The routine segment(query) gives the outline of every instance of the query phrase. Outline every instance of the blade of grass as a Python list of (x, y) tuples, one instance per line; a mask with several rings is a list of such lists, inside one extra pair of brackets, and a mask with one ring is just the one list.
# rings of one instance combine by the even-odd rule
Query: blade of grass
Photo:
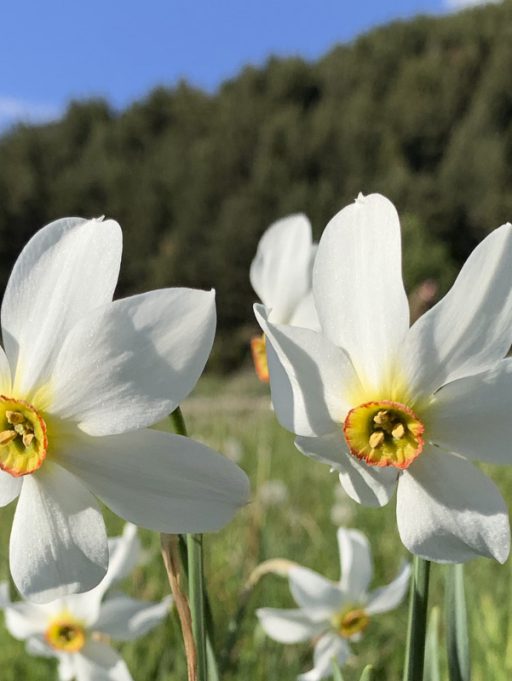
[(425, 663), (423, 681), (440, 681), (439, 654), (439, 624), (440, 614), (439, 607), (435, 606), (431, 611), (428, 623), (425, 656)]
[(471, 669), (469, 651), (469, 640), (464, 585), (464, 568), (462, 564), (456, 564), (447, 566), (445, 582), (445, 605), (446, 639), (449, 675), (450, 681), (469, 681), (471, 674)]
[(411, 582), (407, 636), (403, 681), (423, 681), (423, 675), (425, 652), (426, 629), (430, 568), (430, 562), (414, 555), (413, 568), (413, 574)]

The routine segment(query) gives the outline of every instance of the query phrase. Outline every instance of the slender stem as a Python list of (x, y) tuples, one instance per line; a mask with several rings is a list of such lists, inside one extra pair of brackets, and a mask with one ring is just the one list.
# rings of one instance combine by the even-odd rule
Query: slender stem
[(471, 671), (469, 648), (469, 637), (464, 585), (464, 564), (453, 564), (446, 567), (445, 606), (447, 655), (450, 681), (470, 681)]
[[(203, 552), (202, 547), (202, 534), (186, 534), (189, 596), (189, 602), (191, 613), (197, 660), (197, 681), (207, 681), (207, 652), (205, 626), (204, 601)], [(181, 410), (178, 406), (170, 415), (176, 434), (187, 436), (187, 431), (185, 421)]]
[(407, 637), (403, 681), (422, 681), (424, 665), (428, 598), (430, 567), (430, 562), (415, 555), (413, 565), (413, 577), (411, 583)]
[(172, 593), (180, 621), (184, 643), (186, 657), (187, 661), (188, 681), (197, 681), (197, 659), (193, 633), (191, 614), (187, 600), (181, 588), (180, 571), (180, 561), (178, 541), (178, 536), (165, 534), (161, 533), (161, 539), (162, 555)]

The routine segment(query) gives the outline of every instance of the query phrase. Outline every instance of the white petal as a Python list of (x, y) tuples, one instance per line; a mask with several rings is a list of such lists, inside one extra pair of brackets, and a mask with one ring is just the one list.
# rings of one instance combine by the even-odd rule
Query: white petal
[(502, 464), (512, 464), (512, 360), (507, 359), (499, 362), (495, 368), (487, 372), (451, 382), (437, 392), (428, 412), (428, 430), (430, 439), (442, 447), (459, 453), (469, 458)]
[(330, 632), (320, 638), (315, 646), (314, 655), (314, 668), (308, 672), (297, 677), (297, 681), (319, 681), (324, 678), (331, 677), (333, 673), (333, 660), (340, 666), (343, 666), (351, 653), (350, 647), (347, 641), (334, 633)]
[(450, 381), (466, 376), (473, 375), (491, 368), (497, 361), (505, 356), (512, 343), (512, 226), (504, 225), (493, 232), (480, 243), (467, 260), (452, 288), (441, 301), (418, 320), (410, 330), (403, 349), (404, 369), (408, 377), (408, 384), (413, 394), (429, 394)]
[(364, 609), (370, 615), (386, 612), (395, 608), (401, 603), (409, 587), (411, 570), (409, 563), (404, 563), (397, 577), (390, 584), (372, 591), (369, 595), (367, 603)]
[(59, 653), (47, 643), (42, 633), (31, 637), (26, 641), (25, 649), (28, 654), (35, 656), (40, 656), (48, 658), (61, 657), (61, 654)]
[(121, 536), (109, 538), (108, 542), (109, 546), (109, 566), (103, 584), (107, 583), (111, 584), (128, 576), (139, 563), (141, 559), (142, 551), (140, 539), (135, 525), (131, 523), (126, 523)]
[(297, 214), (280, 220), (270, 226), (260, 240), (256, 255), (251, 265), (250, 274), (251, 285), (264, 305), (272, 309), (272, 322), (284, 324), (290, 323), (297, 307), (311, 288), (311, 274), (313, 249), (310, 224), (305, 215)]
[(338, 585), (329, 580), (312, 570), (298, 566), (290, 569), (288, 573), (289, 583), (291, 592), (295, 600), (299, 607), (307, 611), (309, 617), (315, 621), (322, 621), (329, 620), (330, 616), (340, 609), (345, 599)]
[(48, 622), (48, 616), (44, 609), (34, 604), (27, 602), (16, 602), (8, 605), (5, 609), (5, 621), (6, 627), (11, 635), (18, 640), (24, 640), (33, 635), (42, 633), (46, 630)]
[(63, 654), (59, 656), (59, 662), (58, 669), (59, 681), (71, 681), (75, 678), (76, 674), (75, 665), (74, 654)]
[[(310, 291), (300, 302), (296, 308), (289, 322), (291, 326), (298, 326), (311, 329), (315, 331), (320, 331), (320, 325), (317, 314), (312, 291)], [(274, 316), (271, 312), (270, 317), (271, 321), (273, 321)]]
[(344, 352), (330, 343), (323, 335), (308, 329), (274, 325), (267, 321), (266, 309), (257, 304), (254, 309), (259, 323), (265, 334), (273, 405), (278, 419), (283, 426), (296, 434), (306, 436), (327, 434), (341, 427), (350, 406), (345, 396), (349, 390), (358, 387), (358, 381), (350, 361)]
[(5, 395), (11, 394), (12, 381), (11, 372), (8, 360), (6, 355), (2, 347), (0, 345), (0, 394)]
[(401, 255), (400, 226), (397, 212), (389, 200), (377, 193), (358, 199), (335, 216), (327, 226), (320, 241), (313, 271), (313, 289), (317, 311), (323, 331), (334, 344), (345, 349), (349, 354), (362, 381), (368, 385), (378, 387), (394, 360), (407, 332), (409, 321), (409, 309), (401, 275)]
[(126, 641), (132, 640), (142, 636), (159, 624), (168, 614), (172, 601), (171, 597), (167, 597), (159, 603), (155, 603), (133, 599), (125, 596), (118, 596), (105, 601), (102, 605), (99, 618), (95, 624), (94, 629), (110, 636), (115, 640)]
[(57, 359), (52, 381), (53, 401), (52, 412), (62, 418), (76, 420), (82, 430), (92, 435), (106, 435), (134, 430), (151, 425), (172, 412), (194, 387), (203, 370), (212, 345), (215, 331), (215, 293), (189, 289), (163, 289), (124, 299), (96, 310), (85, 317), (69, 333)]
[(295, 643), (309, 640), (320, 633), (326, 626), (326, 622), (313, 622), (305, 611), (297, 609), (288, 609), (260, 608), (256, 612), (261, 625), (267, 635), (278, 642), (285, 643)]
[(95, 641), (89, 640), (86, 645), (79, 653), (75, 653), (75, 659), (76, 681), (133, 681), (132, 677), (125, 663), (116, 651), (109, 646)]
[(373, 575), (371, 552), (368, 540), (362, 533), (356, 530), (348, 530), (340, 527), (337, 532), (337, 538), (339, 547), (341, 575), (340, 586), (350, 599), (356, 602), (362, 600), (366, 594)]
[(143, 527), (166, 533), (190, 533), (216, 530), (224, 526), (248, 499), (248, 479), (241, 469), (229, 460), (205, 446), (188, 438), (154, 430), (143, 430), (132, 433), (98, 438), (84, 436), (74, 442), (72, 447), (62, 459), (62, 464), (78, 477), (107, 505), (120, 516)]
[(11, 603), (9, 585), (7, 581), (2, 581), (0, 584), (0, 609), (4, 608)]
[(410, 551), (427, 559), (442, 562), (462, 562), (479, 555), (496, 558), (500, 562), (504, 562), (508, 556), (510, 545), (510, 533), (507, 507), (494, 483), (466, 460), (448, 452), (427, 446), (420, 456), (400, 478), (397, 497), (397, 523), (402, 542)]
[(78, 218), (68, 218), (51, 223), (38, 232), (27, 244), (18, 258), (6, 288), (1, 311), (4, 346), (12, 369), (16, 368), (16, 387), (19, 393), (26, 393), (39, 382), (49, 379), (56, 355), (67, 332), (86, 312), (111, 300), (118, 277), (122, 246), (122, 237), (119, 225), (115, 221), (85, 220)]
[(382, 506), (386, 504), (394, 493), (398, 475), (395, 468), (382, 468), (371, 466), (349, 454), (340, 428), (336, 433), (322, 437), (297, 437), (294, 444), (301, 452), (310, 457), (332, 466), (340, 475), (340, 483), (350, 497), (359, 503), (370, 506)]
[(4, 471), (0, 470), (0, 507), (5, 506), (18, 497), (21, 490), (23, 479), (20, 477), (15, 477)]
[(80, 483), (77, 479), (59, 466), (47, 461), (37, 474), (25, 476), (12, 527), (10, 542), (10, 564), (13, 580), (22, 595), (36, 602), (44, 603), (66, 594), (91, 589), (105, 576), (108, 560), (107, 540), (103, 519), (94, 498)]

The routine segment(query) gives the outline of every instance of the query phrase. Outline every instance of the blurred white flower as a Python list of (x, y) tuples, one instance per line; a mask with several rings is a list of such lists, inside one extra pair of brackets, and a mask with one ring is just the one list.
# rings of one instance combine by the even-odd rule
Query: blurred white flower
[(23, 595), (40, 603), (95, 587), (105, 575), (108, 559), (105, 525), (95, 495), (120, 516), (146, 528), (169, 533), (198, 532), (217, 529), (226, 523), (247, 498), (248, 482), (244, 473), (222, 456), (186, 438), (148, 428), (175, 409), (194, 387), (209, 355), (215, 331), (214, 292), (185, 289), (159, 290), (111, 302), (120, 266), (122, 243), (120, 227), (116, 222), (70, 218), (51, 223), (36, 234), (24, 248), (13, 269), (2, 304), (1, 323), (5, 352), (0, 348), (0, 469), (0, 505), (4, 506), (19, 496), (10, 538), (10, 567), (14, 582)]
[(273, 407), (282, 425), (296, 434), (296, 446), (304, 453), (339, 470), (341, 484), (352, 498), (367, 505), (384, 505), (397, 487), (397, 522), (402, 541), (410, 551), (433, 561), (461, 562), (478, 555), (492, 556), (503, 563), (509, 554), (510, 534), (507, 506), (495, 485), (471, 463), (475, 459), (493, 463), (512, 464), (512, 359), (504, 359), (512, 343), (512, 227), (509, 223), (495, 230), (473, 251), (448, 294), (409, 328), (409, 310), (401, 274), (400, 224), (394, 205), (381, 195), (361, 196), (332, 219), (320, 240), (314, 268), (313, 289), (322, 333), (273, 323), (263, 305), (255, 309), (267, 341)]
[(261, 484), (257, 492), (257, 496), (260, 502), (266, 507), (277, 506), (285, 504), (289, 498), (288, 488), (284, 481), (277, 479), (271, 479), (273, 480), (268, 480)]
[[(312, 270), (317, 246), (312, 241), (311, 225), (305, 215), (297, 214), (282, 219), (272, 224), (265, 232), (259, 242), (256, 255), (252, 262), (250, 270), (250, 279), (252, 287), (264, 305), (271, 310), (270, 315), (273, 322), (318, 329), (318, 318), (315, 310), (311, 287)], [(268, 371), (265, 347), (265, 335), (252, 338), (251, 346), (255, 368), (260, 380), (268, 382)]]
[(27, 652), (31, 654), (57, 658), (59, 662), (58, 670), (60, 681), (100, 681), (131, 681), (132, 677), (121, 656), (105, 642), (112, 638), (119, 641), (133, 640), (145, 634), (161, 622), (169, 610), (173, 599), (167, 597), (159, 603), (141, 601), (119, 594), (103, 600), (106, 592), (115, 582), (126, 577), (138, 560), (140, 549), (134, 525), (127, 525), (122, 536), (109, 540), (110, 564), (104, 580), (91, 591), (81, 594), (75, 594), (44, 604), (37, 605), (27, 601), (9, 602), (7, 582), (0, 585), (0, 601), (5, 614), (6, 629), (17, 639), (26, 641)]
[(315, 642), (314, 651), (314, 668), (297, 678), (301, 681), (317, 681), (332, 675), (332, 659), (342, 666), (351, 654), (350, 641), (359, 641), (373, 616), (396, 608), (402, 600), (408, 587), (410, 568), (407, 563), (403, 566), (398, 576), (388, 585), (369, 592), (368, 588), (371, 581), (373, 572), (370, 548), (366, 537), (359, 531), (340, 528), (337, 535), (340, 556), (341, 576), (339, 582), (332, 582), (314, 571), (303, 567), (292, 567), (288, 573), (290, 589), (299, 609), (260, 608), (256, 613), (264, 630), (274, 640), (284, 643), (296, 643), (310, 640)]

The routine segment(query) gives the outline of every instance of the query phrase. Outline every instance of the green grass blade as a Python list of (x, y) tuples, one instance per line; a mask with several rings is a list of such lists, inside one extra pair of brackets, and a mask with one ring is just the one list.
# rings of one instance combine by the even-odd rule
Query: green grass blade
[(363, 671), (361, 677), (360, 676), (360, 681), (374, 681), (375, 677), (374, 668), (372, 665), (367, 665)]
[(334, 681), (344, 681), (343, 676), (341, 670), (339, 666), (333, 658), (332, 663), (333, 673), (332, 677)]
[(440, 681), (439, 652), (439, 624), (440, 614), (439, 607), (435, 606), (431, 611), (428, 622), (425, 655), (425, 663), (423, 681)]
[(411, 583), (407, 637), (403, 681), (423, 681), (423, 674), (425, 651), (426, 629), (430, 568), (430, 562), (414, 555), (413, 570), (413, 575)]
[(445, 595), (445, 606), (446, 636), (449, 676), (450, 681), (469, 681), (471, 673), (469, 650), (469, 640), (464, 585), (464, 568), (462, 564), (449, 565), (446, 570)]

